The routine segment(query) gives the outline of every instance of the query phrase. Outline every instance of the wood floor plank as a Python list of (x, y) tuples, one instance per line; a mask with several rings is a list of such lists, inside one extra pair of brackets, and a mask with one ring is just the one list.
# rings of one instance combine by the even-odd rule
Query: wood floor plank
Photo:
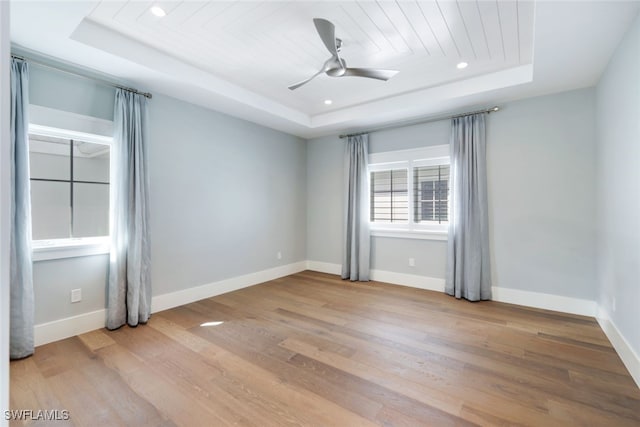
[(229, 424), (217, 416), (215, 411), (207, 406), (195, 401), (188, 388), (181, 387), (175, 384), (180, 378), (173, 377), (171, 373), (154, 367), (133, 354), (125, 348), (118, 345), (103, 348), (98, 352), (108, 366), (117, 371), (129, 388), (156, 408), (166, 418), (173, 421), (177, 426), (184, 426), (205, 425), (204, 420), (221, 425)]
[(600, 411), (587, 405), (573, 404), (550, 399), (548, 405), (550, 409), (550, 414), (560, 420), (564, 420), (565, 424), (598, 426), (637, 427), (639, 423), (636, 417), (632, 419), (613, 413), (609, 413)]
[[(101, 394), (93, 388), (82, 371), (68, 370), (52, 377), (47, 380), (56, 394), (61, 396), (61, 406), (69, 411), (71, 419), (78, 425), (90, 425), (119, 426), (125, 424), (125, 420), (110, 405), (103, 401)], [(93, 411), (84, 410), (95, 402), (101, 402), (100, 407), (94, 407)], [(79, 389), (83, 391), (80, 394), (75, 391)]]
[[(373, 423), (361, 417), (355, 412), (349, 411), (331, 401), (321, 398), (311, 386), (313, 384), (307, 384), (307, 388), (299, 387), (289, 381), (284, 382), (280, 373), (272, 371), (273, 359), (287, 360), (295, 353), (283, 352), (276, 346), (269, 349), (265, 349), (265, 343), (274, 338), (255, 336), (255, 340), (247, 341), (243, 335), (236, 332), (229, 333), (219, 329), (211, 329), (198, 329), (197, 334), (223, 346), (228, 346), (229, 353), (223, 356), (224, 360), (220, 363), (235, 373), (241, 373), (253, 388), (257, 388), (263, 396), (268, 396), (286, 406), (291, 406), (299, 410), (299, 416), (303, 414), (306, 418), (309, 411), (323, 425), (333, 424), (340, 425), (365, 425)], [(251, 346), (260, 349), (254, 355), (268, 361), (268, 367), (247, 356), (242, 350), (242, 344), (247, 348)], [(328, 411), (331, 415), (327, 418), (324, 411)], [(303, 424), (309, 424), (309, 420)]]
[[(286, 416), (279, 418), (278, 421), (272, 420), (269, 416), (277, 405), (272, 402), (266, 403), (264, 398), (258, 398), (258, 394), (244, 386), (240, 380), (236, 379), (236, 375), (223, 375), (223, 378), (217, 378), (215, 384), (219, 391), (215, 395), (216, 400), (224, 400), (225, 404), (241, 412), (247, 412), (252, 415), (252, 419), (261, 420), (261, 425), (271, 425), (275, 426), (287, 424), (296, 425), (295, 418)], [(176, 324), (165, 319), (161, 316), (154, 316), (149, 325), (181, 343), (190, 349), (209, 359), (215, 359), (229, 352), (209, 341), (187, 331)]]
[[(40, 410), (63, 410), (64, 408), (59, 398), (47, 380), (41, 373), (37, 366), (33, 357), (11, 362), (11, 369), (10, 373), (11, 381), (11, 386), (10, 405), (11, 409)], [(10, 424), (12, 426), (30, 425), (26, 420), (12, 420)], [(71, 426), (75, 425), (72, 419), (57, 421), (60, 426)], [(33, 425), (44, 425), (45, 423), (33, 423)]]
[(115, 344), (115, 341), (108, 335), (108, 331), (102, 329), (98, 330), (92, 331), (91, 332), (80, 335), (78, 337), (87, 348), (92, 352), (101, 348), (105, 347), (109, 345)]
[[(224, 345), (233, 347), (232, 353), (239, 355), (254, 363), (276, 371), (281, 378), (285, 378), (288, 382), (295, 383), (299, 382), (304, 376), (302, 372), (291, 373), (285, 365), (284, 370), (278, 370), (277, 359), (268, 357), (278, 352), (273, 349), (268, 350), (267, 354), (250, 351), (255, 348), (259, 349), (264, 346), (255, 342), (245, 342), (244, 348), (234, 345), (228, 340), (240, 342), (243, 338), (237, 338), (245, 335), (237, 331), (229, 333), (216, 334), (217, 328), (213, 328), (207, 332), (199, 331), (198, 333), (211, 339), (223, 339)], [(358, 391), (364, 393), (367, 397), (385, 404), (395, 406), (395, 401), (403, 400), (407, 404), (399, 406), (403, 411), (420, 414), (423, 419), (437, 419), (443, 425), (461, 425), (463, 421), (456, 417), (449, 416), (445, 413), (431, 407), (426, 408), (418, 401), (412, 401), (400, 394), (395, 394), (389, 390), (381, 390), (375, 383), (364, 381), (364, 387)], [(353, 388), (353, 382), (346, 387), (341, 383), (336, 385), (343, 387), (336, 390), (323, 383), (322, 379), (318, 379), (314, 382), (303, 384), (321, 394), (331, 388), (331, 394), (327, 398), (332, 399), (339, 398), (337, 403), (348, 408), (354, 412), (359, 413), (363, 411), (363, 401), (350, 394), (349, 389)], [(249, 310), (222, 308), (220, 304), (210, 304), (219, 312), (223, 312), (230, 317), (241, 318), (250, 312), (253, 320), (257, 315), (266, 316), (267, 321), (269, 317), (267, 311), (254, 309)], [(292, 352), (279, 358), (292, 364), (293, 359), (300, 360), (300, 353), (291, 358)], [(275, 333), (282, 330), (282, 326), (277, 322), (270, 325), (269, 329)], [(303, 339), (313, 342), (318, 342), (317, 336), (307, 335)], [(341, 371), (341, 378), (347, 377), (347, 373)], [(359, 400), (356, 406), (349, 405), (355, 400)], [(343, 352), (335, 351), (335, 347), (330, 349), (338, 355)], [(326, 380), (326, 369), (321, 378)], [(307, 367), (312, 364), (308, 363), (301, 365)], [(323, 346), (328, 340), (322, 340)], [(371, 406), (364, 402), (364, 407)], [(253, 338), (260, 335), (252, 334)], [(300, 334), (291, 334), (296, 337)], [(372, 397), (371, 392), (376, 393)]]
[(431, 406), (439, 408), (452, 415), (458, 416), (463, 403), (463, 399), (444, 393), (440, 389), (435, 393), (427, 392), (426, 386), (403, 379), (377, 367), (366, 365), (338, 355), (324, 352), (317, 348), (295, 339), (288, 338), (280, 343), (280, 345), (296, 353), (301, 354), (362, 378), (375, 383), (381, 384), (385, 387)]
[[(11, 409), (68, 409), (72, 419), (54, 425), (175, 426), (342, 426), (365, 425), (400, 426), (640, 426), (640, 391), (594, 318), (492, 302), (470, 303), (433, 292), (375, 282), (348, 282), (327, 274), (308, 271), (154, 314), (147, 325), (113, 331), (99, 330), (37, 348), (34, 357), (11, 363)], [(48, 425), (40, 421), (11, 421), (11, 426)]]
[[(221, 346), (214, 346), (213, 350), (216, 354), (215, 359), (218, 369), (229, 371), (229, 375), (241, 375), (245, 378), (252, 378), (251, 384), (252, 388), (258, 388), (261, 394), (279, 400), (281, 404), (292, 405), (301, 405), (300, 410), (310, 411), (322, 420), (323, 408), (317, 407), (318, 396), (302, 388), (290, 390), (291, 386), (283, 386), (279, 377), (275, 374), (226, 351), (220, 351)], [(252, 337), (250, 345), (262, 348), (270, 343), (276, 343), (283, 338), (272, 333), (266, 328), (260, 326), (253, 318), (250, 322), (240, 323), (232, 323), (231, 326), (236, 326), (240, 330), (235, 330), (228, 328), (207, 327), (198, 329), (204, 332), (224, 331), (223, 337), (228, 336), (232, 338)], [(364, 425), (368, 424), (367, 420), (347, 411), (340, 407), (324, 401), (325, 410), (330, 410), (332, 416), (345, 425)], [(174, 327), (170, 334), (175, 336), (179, 334)], [(168, 332), (170, 325), (164, 324), (163, 329)], [(202, 342), (198, 342), (197, 346), (203, 346)], [(226, 318), (230, 317), (228, 309)], [(218, 307), (218, 313), (222, 309)], [(193, 345), (192, 339), (189, 344)], [(330, 422), (328, 418), (325, 422)]]

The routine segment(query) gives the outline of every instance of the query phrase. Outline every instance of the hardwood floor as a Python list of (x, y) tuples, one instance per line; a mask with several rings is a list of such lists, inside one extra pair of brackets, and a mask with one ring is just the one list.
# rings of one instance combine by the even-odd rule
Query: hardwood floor
[(67, 409), (71, 418), (53, 425), (100, 426), (209, 426), (226, 425), (269, 426), (300, 425), (348, 426), (369, 425), (400, 426), (528, 425), (543, 426), (640, 426), (640, 391), (594, 319), (492, 302), (474, 303), (459, 301), (439, 293), (379, 283), (349, 283), (321, 273), (305, 272), (155, 314), (147, 325), (113, 331), (100, 330), (39, 347), (33, 357), (11, 363), (11, 409)]

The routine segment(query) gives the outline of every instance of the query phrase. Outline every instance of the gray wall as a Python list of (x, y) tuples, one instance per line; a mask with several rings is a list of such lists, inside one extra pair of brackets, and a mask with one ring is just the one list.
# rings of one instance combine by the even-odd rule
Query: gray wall
[(640, 305), (640, 16), (632, 26), (611, 60), (597, 87), (597, 167), (598, 187), (597, 196), (599, 233), (598, 238), (598, 254), (599, 304), (638, 355), (640, 352), (640, 317), (638, 309)]
[[(595, 178), (593, 172), (595, 165), (595, 106), (593, 89), (585, 89), (509, 103), (499, 112), (488, 117), (487, 152), (493, 284), (497, 286), (588, 299), (596, 298), (595, 267)], [(342, 223), (343, 142), (335, 136), (309, 140), (307, 152), (308, 194), (307, 253), (309, 260), (340, 264)], [(372, 268), (401, 273), (443, 278), (446, 264), (446, 242), (374, 237), (372, 247)], [(449, 143), (449, 122), (443, 121), (374, 133), (370, 137), (371, 153)], [(415, 258), (416, 267), (408, 267), (409, 257)]]
[[(155, 96), (149, 105), (150, 121), (153, 125), (150, 130), (151, 208), (152, 251), (154, 294), (161, 294), (298, 261), (305, 261), (306, 223), (306, 142), (298, 138), (163, 96)], [(278, 261), (275, 254), (282, 251), (282, 259)]]
[[(157, 295), (294, 262), (305, 260), (306, 224), (306, 143), (302, 139), (157, 94), (149, 101), (150, 145), (149, 149), (153, 293)], [(34, 286), (36, 294), (36, 324), (104, 308), (106, 275), (108, 256), (102, 255), (34, 262)], [(90, 81), (33, 66), (31, 76), (31, 103), (38, 105), (105, 119), (112, 119), (114, 91)], [(70, 289), (82, 288), (83, 302), (70, 304)], [(275, 258), (278, 251), (282, 251), (282, 260)]]
[(38, 105), (107, 120), (113, 120), (115, 89), (109, 86), (96, 83), (93, 79), (82, 78), (66, 73), (56, 71), (33, 64), (30, 68), (30, 103)]
[(596, 182), (594, 174), (595, 160), (595, 99), (593, 89), (584, 89), (511, 103), (489, 119), (487, 152), (489, 197), (489, 210), (493, 267), (493, 283), (497, 286), (594, 300), (596, 296), (595, 269), (595, 206), (594, 189)]
[[(106, 294), (107, 270), (109, 260), (108, 254), (100, 255), (41, 261), (34, 261), (35, 325), (86, 313), (105, 308)], [(71, 289), (82, 288), (82, 301), (71, 305), (70, 300)]]
[(342, 251), (341, 240), (344, 227), (342, 215), (343, 199), (343, 145), (337, 137), (327, 137), (308, 140), (307, 147), (307, 259), (314, 261), (340, 263)]

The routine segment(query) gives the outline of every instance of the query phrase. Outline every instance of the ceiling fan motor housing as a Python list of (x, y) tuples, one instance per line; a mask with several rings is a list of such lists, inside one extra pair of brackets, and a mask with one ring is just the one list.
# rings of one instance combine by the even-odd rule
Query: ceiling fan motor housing
[(345, 59), (340, 58), (338, 59), (333, 61), (334, 63), (332, 65), (325, 73), (330, 76), (335, 77), (339, 77), (345, 74), (346, 68), (347, 68)]

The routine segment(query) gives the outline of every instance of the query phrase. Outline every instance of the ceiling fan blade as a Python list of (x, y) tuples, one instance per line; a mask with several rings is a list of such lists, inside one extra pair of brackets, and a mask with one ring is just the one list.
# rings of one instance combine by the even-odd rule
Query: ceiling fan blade
[(385, 81), (390, 79), (398, 73), (398, 71), (394, 70), (373, 69), (363, 68), (346, 68), (344, 74), (341, 76), (351, 76), (364, 77), (376, 79)]
[(338, 57), (338, 52), (336, 44), (335, 30), (335, 26), (330, 21), (320, 18), (314, 18), (313, 21), (319, 35), (326, 47), (332, 55)]
[(302, 81), (288, 87), (290, 90), (294, 90), (300, 87), (309, 82), (317, 76), (321, 74), (326, 70), (322, 69), (310, 77)]

